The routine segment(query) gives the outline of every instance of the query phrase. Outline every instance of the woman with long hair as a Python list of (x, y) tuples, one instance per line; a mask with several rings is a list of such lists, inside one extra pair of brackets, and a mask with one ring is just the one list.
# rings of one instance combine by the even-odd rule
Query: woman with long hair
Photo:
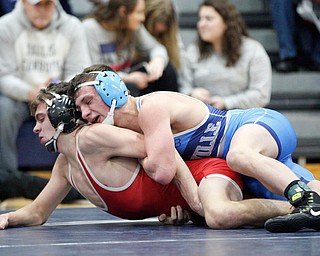
[(271, 88), (272, 72), (270, 59), (262, 45), (257, 41), (249, 37), (244, 21), (240, 13), (230, 1), (226, 0), (205, 0), (200, 6), (198, 10), (198, 20), (197, 25), (198, 41), (188, 47), (187, 54), (188, 71), (184, 82), (193, 88), (191, 95), (220, 109), (225, 109), (263, 107), (269, 103), (271, 94)]
[(169, 58), (170, 62), (177, 73), (178, 77), (179, 88), (179, 92), (187, 94), (189, 92), (189, 88), (185, 86), (182, 79), (186, 64), (185, 61), (186, 50), (179, 30), (179, 15), (176, 6), (172, 0), (146, 0), (145, 16), (146, 16), (144, 24), (149, 33), (160, 43), (165, 47), (168, 53)]
[(146, 0), (145, 16), (146, 16), (144, 24), (149, 33), (160, 43), (165, 46), (169, 56), (170, 62), (172, 63), (176, 70), (179, 70), (181, 65), (179, 45), (179, 32), (178, 15), (175, 7), (172, 0)]
[[(168, 64), (168, 55), (166, 49), (149, 34), (143, 25), (145, 18), (145, 4), (144, 0), (110, 0), (106, 3), (99, 4), (90, 16), (83, 21), (87, 36), (92, 62), (97, 64), (101, 63), (110, 65), (114, 70), (118, 71), (124, 81), (130, 89), (132, 94), (138, 95), (160, 90), (177, 91), (178, 89), (175, 72)], [(140, 68), (135, 68), (134, 64), (136, 55), (145, 56), (147, 55), (148, 61), (145, 65), (141, 65)]]

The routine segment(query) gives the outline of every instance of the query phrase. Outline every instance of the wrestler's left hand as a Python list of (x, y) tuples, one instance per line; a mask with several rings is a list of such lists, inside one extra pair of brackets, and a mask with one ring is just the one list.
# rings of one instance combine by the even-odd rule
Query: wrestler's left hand
[(191, 218), (191, 214), (187, 211), (182, 209), (179, 205), (175, 207), (173, 205), (171, 208), (171, 216), (167, 216), (166, 214), (161, 214), (158, 218), (160, 222), (166, 225), (183, 225), (189, 222)]

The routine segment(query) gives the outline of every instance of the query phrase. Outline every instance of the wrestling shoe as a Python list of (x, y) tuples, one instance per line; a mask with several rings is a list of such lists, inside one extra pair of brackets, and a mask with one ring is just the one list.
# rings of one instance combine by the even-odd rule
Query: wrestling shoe
[(266, 221), (264, 226), (266, 230), (275, 233), (284, 233), (295, 232), (303, 229), (308, 228), (316, 230), (320, 230), (320, 198), (318, 194), (312, 191), (305, 192), (304, 201), (301, 205), (295, 208), (290, 214), (273, 218)]

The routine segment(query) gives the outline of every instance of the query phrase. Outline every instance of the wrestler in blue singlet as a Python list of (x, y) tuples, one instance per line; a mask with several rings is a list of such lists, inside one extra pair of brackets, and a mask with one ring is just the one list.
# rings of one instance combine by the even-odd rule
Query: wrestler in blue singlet
[[(270, 109), (260, 108), (256, 108), (245, 110), (238, 109), (226, 111), (222, 111), (203, 103), (204, 106), (207, 110), (207, 114), (201, 123), (191, 129), (175, 134), (174, 135), (175, 147), (184, 160), (195, 159), (207, 157), (216, 157), (225, 159), (229, 149), (231, 140), (237, 129), (245, 124), (254, 123), (262, 126), (268, 130), (277, 143), (279, 152), (276, 158), (278, 160), (290, 168), (303, 182), (307, 183), (316, 178), (308, 170), (297, 164), (292, 161), (292, 154), (295, 150), (297, 141), (294, 129), (285, 116), (278, 112)], [(273, 199), (281, 199), (286, 200), (285, 197), (276, 195), (268, 190), (259, 182), (255, 179), (244, 176), (245, 185), (254, 196)], [(138, 103), (139, 110), (141, 102), (139, 98)]]

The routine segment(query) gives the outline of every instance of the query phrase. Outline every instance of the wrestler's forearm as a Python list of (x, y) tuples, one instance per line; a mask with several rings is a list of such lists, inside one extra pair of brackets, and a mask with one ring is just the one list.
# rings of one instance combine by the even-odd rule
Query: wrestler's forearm
[[(53, 211), (62, 200), (66, 196), (70, 189), (69, 185), (64, 187), (63, 181), (65, 180), (58, 179), (56, 174), (52, 173), (52, 176), (49, 182), (43, 190), (33, 202), (15, 211), (0, 215), (0, 229), (4, 229), (8, 227), (25, 226), (33, 226), (40, 225), (46, 222), (49, 217)], [(54, 183), (59, 183), (60, 187)]]
[(0, 229), (4, 229), (8, 227), (27, 226), (32, 226), (44, 224), (43, 223), (47, 220), (39, 214), (36, 210), (32, 210), (32, 208), (29, 204), (28, 206), (22, 208), (16, 211), (7, 213), (0, 215)]
[(203, 211), (201, 203), (199, 199), (198, 192), (198, 186), (189, 169), (176, 150), (176, 157), (177, 167), (176, 174), (174, 178), (174, 182), (182, 195), (193, 211), (194, 211), (200, 215), (203, 216)]

